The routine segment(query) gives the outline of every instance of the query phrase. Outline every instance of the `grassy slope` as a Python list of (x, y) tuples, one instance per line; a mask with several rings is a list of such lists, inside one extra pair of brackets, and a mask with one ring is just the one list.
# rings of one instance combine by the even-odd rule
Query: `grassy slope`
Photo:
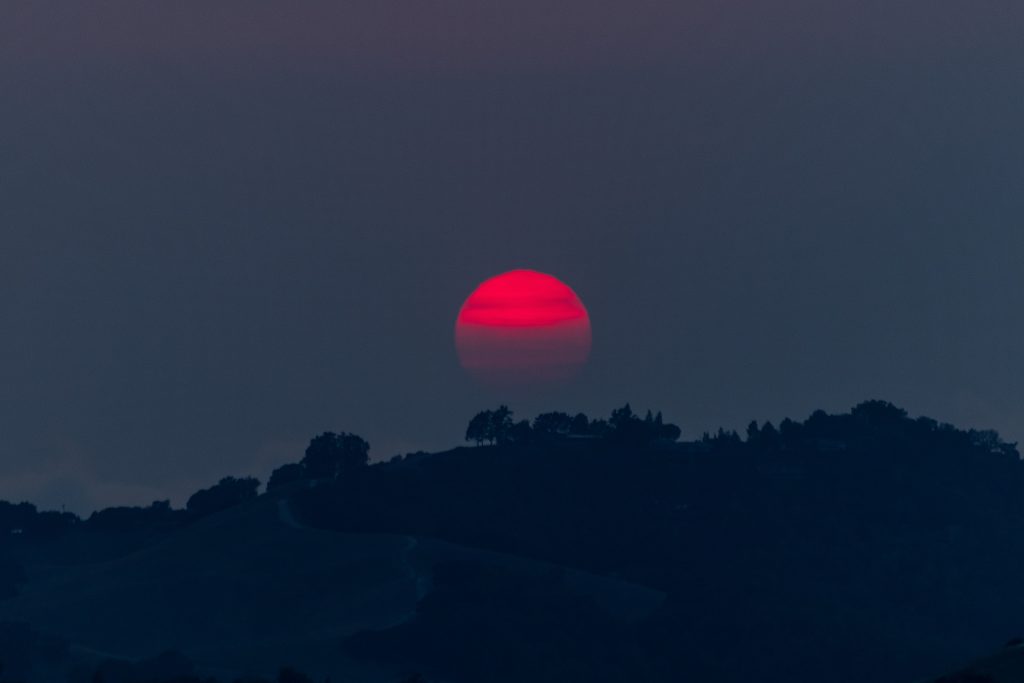
[[(225, 675), (248, 673), (269, 674), (285, 663), (334, 680), (393, 681), (400, 672), (372, 670), (343, 656), (340, 646), (342, 639), (359, 631), (384, 629), (412, 618), (418, 600), (429, 591), (431, 569), (437, 562), (454, 559), (493, 563), (521, 572), (559, 572), (567, 590), (592, 597), (606, 610), (624, 618), (638, 618), (658, 607), (662, 594), (621, 582), (556, 568), (547, 564), (464, 548), (433, 540), (382, 534), (349, 534), (306, 528), (294, 519), (283, 497), (267, 495), (247, 505), (215, 515), (119, 557), (75, 564), (72, 557), (50, 552), (45, 564), (29, 562), (30, 581), (18, 597), (0, 604), (0, 620), (25, 620), (37, 629), (70, 639), (80, 655), (142, 658), (172, 647), (183, 652), (205, 670)], [(76, 555), (74, 547), (63, 552)]]

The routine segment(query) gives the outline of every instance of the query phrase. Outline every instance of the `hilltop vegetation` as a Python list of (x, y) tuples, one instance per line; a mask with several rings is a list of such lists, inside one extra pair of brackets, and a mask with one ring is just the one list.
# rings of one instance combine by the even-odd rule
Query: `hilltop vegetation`
[[(6, 561), (0, 577), (9, 598), (0, 613), (45, 620), (54, 637), (89, 638), (85, 621), (48, 615), (54, 593), (81, 594), (100, 561), (111, 581), (88, 606), (122, 599), (123, 586), (149, 580), (156, 591), (173, 585), (175, 600), (152, 603), (163, 623), (143, 639), (130, 623), (105, 625), (94, 632), (150, 656), (158, 643), (195, 643), (183, 652), (201, 665), (222, 660), (182, 634), (185, 614), (202, 614), (205, 606), (217, 627), (297, 634), (264, 652), (293, 652), (298, 660), (267, 662), (252, 653), (252, 672), (268, 678), (281, 664), (295, 664), (315, 677), (338, 671), (329, 662), (342, 661), (366, 680), (392, 682), (405, 675), (455, 683), (481, 681), (785, 681), (909, 683), (951, 668), (1024, 629), (1024, 597), (1017, 588), (1024, 564), (1024, 468), (1016, 448), (991, 431), (964, 430), (909, 414), (885, 401), (869, 401), (837, 416), (818, 411), (802, 422), (750, 423), (744, 436), (727, 430), (680, 442), (681, 430), (654, 413), (637, 416), (627, 404), (604, 419), (555, 411), (517, 422), (507, 407), (480, 412), (468, 422), (467, 446), (436, 454), (416, 453), (369, 465), (369, 444), (354, 434), (327, 432), (314, 438), (302, 459), (276, 469), (262, 496), (254, 478), (228, 478), (194, 495), (182, 511), (160, 502), (145, 508), (109, 508), (83, 520), (22, 505), (0, 506)], [(340, 612), (294, 612), (287, 595), (315, 606), (318, 594)], [(237, 635), (226, 661), (245, 662), (244, 635)], [(105, 611), (132, 622), (135, 606), (112, 604)], [(59, 577), (39, 569), (57, 561), (71, 567)], [(162, 579), (157, 568), (174, 566), (175, 574)], [(279, 544), (284, 559), (259, 543)]]

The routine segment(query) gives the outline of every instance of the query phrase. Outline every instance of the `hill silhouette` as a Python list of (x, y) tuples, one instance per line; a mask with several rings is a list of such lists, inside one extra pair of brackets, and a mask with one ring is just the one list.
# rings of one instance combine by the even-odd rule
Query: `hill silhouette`
[(884, 401), (868, 401), (839, 416), (818, 411), (804, 421), (749, 425), (744, 439), (730, 430), (679, 443), (680, 430), (657, 415), (638, 416), (626, 405), (605, 421), (555, 412), (517, 423), (505, 407), (473, 417), (466, 439), (479, 445), (367, 464), (368, 445), (356, 435), (327, 433), (314, 438), (305, 459), (284, 465), (259, 496), (254, 480), (228, 478), (194, 496), (184, 511), (159, 502), (146, 508), (109, 508), (83, 520), (22, 505), (0, 505), (2, 541), (0, 659), (19, 681), (70, 681), (92, 677), (270, 679), (289, 665), (317, 680), (348, 681), (723, 681), (903, 682), (933, 678), (1024, 630), (1024, 596), (1016, 589), (1024, 567), (1024, 468), (1016, 449), (991, 431), (963, 430), (908, 414)]

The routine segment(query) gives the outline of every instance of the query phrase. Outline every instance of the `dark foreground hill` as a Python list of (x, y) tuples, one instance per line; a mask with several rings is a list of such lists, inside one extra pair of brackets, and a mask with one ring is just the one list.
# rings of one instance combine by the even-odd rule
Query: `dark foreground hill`
[(992, 655), (974, 660), (970, 664), (960, 667), (953, 672), (927, 681), (927, 683), (1020, 683), (1024, 682), (1024, 641), (1020, 638), (1014, 638), (1006, 643), (1004, 647)]
[(664, 601), (663, 593), (617, 580), (583, 573), (545, 563), (462, 547), (439, 540), (392, 534), (349, 534), (308, 528), (293, 517), (287, 496), (273, 493), (184, 526), (127, 552), (98, 561), (78, 562), (70, 539), (52, 542), (44, 548), (26, 552), (28, 579), (18, 595), (0, 604), (0, 616), (68, 640), (68, 662), (87, 669), (107, 659), (137, 661), (170, 649), (182, 653), (204, 673), (226, 679), (273, 674), (283, 663), (334, 681), (397, 681), (406, 668), (386, 661), (372, 662), (343, 647), (357, 633), (386, 631), (415, 619), (417, 607), (446, 585), (437, 575), (470, 572), (507, 584), (522, 584), (528, 600), (535, 586), (548, 598), (585, 610), (588, 616), (621, 626), (654, 613)]
[(337, 681), (395, 682), (418, 673), (426, 680), (456, 683), (540, 681), (785, 681), (909, 683), (934, 677), (1024, 631), (1024, 468), (1015, 449), (990, 432), (964, 431), (926, 419), (911, 419), (889, 404), (871, 401), (844, 415), (813, 414), (806, 422), (750, 427), (746, 441), (729, 432), (690, 443), (647, 437), (642, 425), (576, 435), (521, 430), (500, 444), (409, 456), (373, 466), (362, 465), (366, 451), (347, 434), (327, 441), (349, 444), (358, 457), (314, 479), (300, 463), (284, 469), (272, 491), (257, 497), (248, 480), (231, 480), (203, 495), (188, 513), (158, 506), (144, 510), (111, 510), (80, 523), (40, 522), (21, 509), (20, 527), (5, 541), (7, 564), (0, 566), (1, 620), (26, 624), (0, 629), (0, 657), (6, 664), (5, 680), (92, 680), (102, 660), (140, 660), (170, 649), (168, 677), (180, 676), (182, 660), (200, 677), (272, 676), (282, 664)]

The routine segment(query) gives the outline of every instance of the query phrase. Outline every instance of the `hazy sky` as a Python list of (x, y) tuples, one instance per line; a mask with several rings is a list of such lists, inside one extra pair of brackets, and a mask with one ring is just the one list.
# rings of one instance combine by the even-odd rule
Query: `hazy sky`
[(692, 438), (705, 429), (847, 407), (875, 396), (962, 426), (992, 427), (1024, 441), (1024, 318), (1024, 4), (1017, 0), (544, 1), (164, 2), (69, 3), (33, 0), (0, 5), (0, 495), (85, 512), (97, 506), (184, 497), (226, 474), (260, 476), (300, 456), (309, 437), (324, 430), (356, 431), (371, 441), (373, 458), (458, 444), (470, 415), (503, 399), (475, 386), (458, 367), (451, 334), (460, 303), (480, 280), (522, 266), (555, 274), (573, 287), (591, 312), (594, 340), (591, 363), (573, 387), (512, 403), (523, 417), (553, 407), (602, 415), (623, 402), (662, 410)]

